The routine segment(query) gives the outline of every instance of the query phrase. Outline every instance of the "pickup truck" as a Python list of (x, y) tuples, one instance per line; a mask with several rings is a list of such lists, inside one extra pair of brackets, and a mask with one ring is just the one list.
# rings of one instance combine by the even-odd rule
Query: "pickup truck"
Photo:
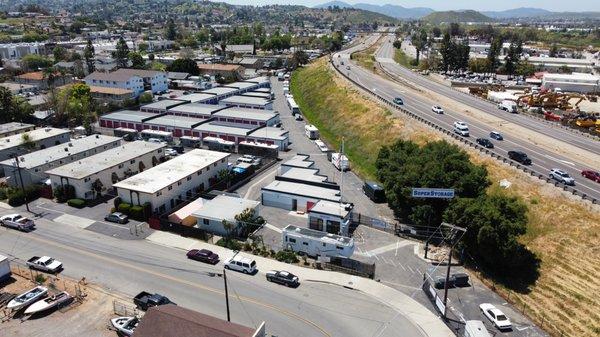
[(176, 305), (176, 303), (171, 302), (170, 299), (165, 296), (156, 293), (152, 294), (143, 290), (142, 292), (135, 296), (133, 300), (134, 304), (141, 310), (145, 311), (150, 307), (163, 305), (170, 304)]
[(0, 217), (0, 225), (11, 228), (17, 229), (23, 231), (29, 231), (34, 229), (35, 225), (33, 221), (29, 219), (18, 214), (11, 214)]
[(51, 273), (56, 273), (62, 269), (62, 264), (60, 261), (56, 260), (51, 257), (47, 256), (34, 256), (29, 259), (26, 263), (29, 268)]

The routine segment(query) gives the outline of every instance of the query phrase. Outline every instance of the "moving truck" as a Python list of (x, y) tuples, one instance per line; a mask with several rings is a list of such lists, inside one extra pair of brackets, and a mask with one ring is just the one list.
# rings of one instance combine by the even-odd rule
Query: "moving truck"
[(332, 153), (331, 157), (331, 161), (334, 166), (337, 169), (341, 171), (346, 171), (350, 169), (350, 166), (348, 158), (343, 154), (341, 153)]

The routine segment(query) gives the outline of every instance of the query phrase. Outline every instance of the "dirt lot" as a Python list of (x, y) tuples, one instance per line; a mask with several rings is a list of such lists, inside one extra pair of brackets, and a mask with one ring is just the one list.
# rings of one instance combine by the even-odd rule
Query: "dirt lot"
[[(9, 336), (46, 337), (50, 336), (73, 337), (87, 336), (92, 337), (112, 337), (117, 336), (115, 332), (107, 329), (109, 319), (113, 317), (113, 304), (114, 296), (88, 285), (81, 288), (85, 296), (81, 302), (75, 301), (67, 307), (45, 313), (35, 314), (27, 318), (18, 312), (14, 318), (4, 317), (0, 322), (0, 336)], [(34, 287), (34, 283), (13, 273), (13, 280), (4, 287), (1, 292), (20, 294)], [(48, 284), (49, 279), (45, 283), (52, 293), (63, 290), (65, 286), (70, 294), (75, 294), (75, 281), (58, 279), (55, 283), (57, 289), (53, 290)], [(0, 317), (5, 315), (1, 312)]]

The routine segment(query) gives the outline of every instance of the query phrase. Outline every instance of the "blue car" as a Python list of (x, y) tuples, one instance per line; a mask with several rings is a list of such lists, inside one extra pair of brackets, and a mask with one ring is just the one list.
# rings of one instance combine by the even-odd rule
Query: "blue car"
[(493, 131), (491, 132), (490, 133), (490, 138), (497, 140), (503, 140), (503, 136), (499, 132)]

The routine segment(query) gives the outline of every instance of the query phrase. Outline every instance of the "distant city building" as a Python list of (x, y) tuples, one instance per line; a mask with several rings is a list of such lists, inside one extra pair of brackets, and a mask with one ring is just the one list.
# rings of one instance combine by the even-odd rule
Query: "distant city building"
[(3, 60), (18, 60), (27, 55), (31, 54), (42, 55), (46, 54), (46, 48), (45, 43), (34, 42), (32, 43), (18, 43), (0, 44), (0, 55)]
[(107, 87), (131, 90), (134, 97), (138, 97), (142, 93), (148, 90), (155, 94), (163, 92), (168, 89), (168, 82), (165, 72), (157, 71), (134, 69), (122, 68), (115, 71), (107, 73), (97, 71), (85, 77), (84, 81), (90, 86), (101, 87)]
[(31, 72), (19, 75), (15, 77), (15, 82), (22, 84), (32, 85), (42, 90), (45, 90), (50, 88), (64, 85), (72, 82), (72, 77), (61, 74), (57, 72), (51, 76), (50, 75), (46, 75), (41, 70), (36, 72)]
[(559, 88), (564, 92), (589, 93), (600, 93), (600, 76), (584, 73), (560, 74), (556, 74), (544, 73), (542, 80), (542, 87), (552, 90), (558, 88)]
[(207, 64), (199, 63), (198, 66), (201, 75), (207, 75), (214, 76), (219, 75), (225, 78), (239, 79), (243, 78), (245, 72), (245, 68), (243, 66), (234, 64)]

